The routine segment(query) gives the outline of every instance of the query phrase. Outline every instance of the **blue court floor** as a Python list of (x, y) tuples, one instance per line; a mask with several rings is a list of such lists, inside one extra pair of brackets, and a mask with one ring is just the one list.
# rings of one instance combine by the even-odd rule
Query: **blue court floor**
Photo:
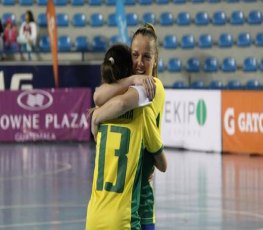
[[(263, 156), (255, 156), (197, 152), (166, 149), (169, 166), (166, 173), (155, 172), (154, 182), (156, 202), (157, 230), (263, 230)], [(84, 230), (85, 226), (86, 207), (91, 191), (92, 175), (94, 164), (94, 143), (30, 143), (26, 144), (0, 144), (0, 230)]]

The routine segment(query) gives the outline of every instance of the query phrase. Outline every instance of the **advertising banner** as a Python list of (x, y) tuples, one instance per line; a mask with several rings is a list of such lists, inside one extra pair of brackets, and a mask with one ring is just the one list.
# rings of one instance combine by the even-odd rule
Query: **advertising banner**
[(176, 90), (168, 89), (164, 92), (166, 93), (166, 98), (162, 126), (162, 136), (165, 146), (170, 147), (175, 147), (195, 150), (212, 151), (221, 151), (221, 91), (191, 90)]
[(243, 153), (263, 153), (263, 92), (259, 91), (223, 91), (222, 94), (222, 116), (223, 138), (223, 151)]
[(67, 88), (63, 89), (38, 89), (10, 91), (0, 91), (0, 142), (14, 142), (37, 141), (90, 141), (90, 122), (86, 117), (86, 112), (91, 106), (91, 90), (86, 88), (71, 89)]
[[(48, 64), (29, 65), (15, 64), (3, 65), (2, 66), (0, 62), (0, 90), (10, 89), (11, 90), (37, 88), (52, 88), (56, 87), (54, 82), (53, 73), (53, 68), (52, 63)], [(82, 64), (59, 64), (59, 72), (60, 76), (59, 83), (59, 87), (88, 87), (93, 89), (99, 85), (101, 81), (100, 72), (100, 65)]]

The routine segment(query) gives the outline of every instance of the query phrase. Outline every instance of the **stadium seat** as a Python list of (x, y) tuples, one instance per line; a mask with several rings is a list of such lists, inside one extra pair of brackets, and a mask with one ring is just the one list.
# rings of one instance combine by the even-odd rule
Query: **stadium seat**
[(189, 13), (187, 12), (179, 12), (177, 16), (176, 21), (177, 25), (182, 26), (190, 25), (191, 23), (191, 18)]
[(49, 0), (37, 0), (37, 5), (40, 6), (46, 6), (48, 1)]
[(192, 34), (186, 34), (182, 36), (181, 43), (181, 47), (184, 49), (191, 49), (195, 47), (195, 42), (194, 35)]
[(194, 89), (205, 89), (206, 88), (204, 82), (200, 80), (196, 80), (191, 83), (191, 88)]
[(224, 33), (220, 34), (218, 41), (218, 43), (219, 47), (223, 48), (227, 48), (232, 47), (233, 43), (233, 39), (231, 34), (227, 33)]
[(253, 10), (249, 12), (248, 17), (247, 19), (249, 24), (261, 24), (262, 22), (262, 14), (260, 10)]
[(16, 4), (16, 0), (2, 0), (2, 5), (9, 6), (15, 5)]
[(216, 11), (213, 13), (212, 22), (214, 25), (225, 25), (227, 20), (227, 18), (225, 12), (221, 11)]
[(246, 57), (243, 62), (243, 71), (246, 72), (253, 72), (257, 71), (257, 61), (255, 57)]
[(16, 17), (14, 13), (9, 12), (5, 12), (4, 14), (3, 12), (2, 19), (2, 24), (5, 25), (6, 25), (7, 20), (10, 19), (12, 20), (13, 25), (16, 25)]
[(255, 43), (256, 46), (263, 46), (263, 32), (260, 32), (256, 34)]
[(108, 18), (107, 23), (109, 27), (116, 27), (117, 25), (116, 14), (114, 13), (112, 13), (108, 15)]
[(68, 27), (69, 25), (69, 18), (67, 14), (65, 13), (57, 13), (56, 18), (57, 26), (60, 27)]
[(206, 1), (204, 0), (192, 0), (192, 3), (195, 4), (204, 3)]
[(128, 26), (137, 26), (139, 22), (138, 17), (139, 16), (135, 13), (130, 13), (132, 12), (126, 14), (126, 21)]
[(19, 4), (22, 6), (32, 6), (33, 4), (33, 0), (19, 0)]
[(68, 2), (68, 0), (54, 0), (55, 7), (56, 6), (66, 6)]
[(106, 37), (99, 35), (97, 35), (93, 37), (92, 42), (92, 51), (97, 52), (105, 52), (107, 50), (108, 44), (107, 44), (108, 42), (106, 38)]
[(138, 0), (138, 3), (141, 5), (151, 5), (152, 4), (152, 0)]
[(236, 80), (229, 80), (227, 83), (227, 89), (234, 90), (244, 89), (243, 88), (243, 87), (240, 81), (235, 79)]
[(177, 89), (186, 89), (187, 87), (186, 83), (183, 81), (177, 81), (173, 83), (172, 88)]
[(236, 10), (238, 11), (233, 11), (231, 14), (230, 23), (233, 25), (243, 25), (245, 20), (244, 13), (242, 11)]
[(131, 6), (136, 4), (136, 1), (135, 3), (136, 0), (124, 0), (125, 2), (123, 3), (127, 6)]
[(201, 71), (200, 70), (200, 62), (198, 58), (194, 57), (191, 57), (193, 58), (189, 58), (187, 61), (186, 71), (187, 70), (189, 72), (193, 72), (193, 73)]
[(211, 34), (201, 34), (199, 37), (199, 48), (211, 48), (213, 46), (213, 42)]
[(223, 59), (223, 62), (221, 68), (223, 72), (235, 72), (237, 68), (236, 64), (236, 60), (232, 57), (227, 57)]
[(186, 0), (173, 0), (173, 3), (176, 4), (185, 4), (186, 2)]
[(93, 27), (99, 27), (103, 26), (104, 22), (104, 19), (102, 13), (92, 13), (90, 17), (90, 25)]
[(197, 12), (195, 16), (195, 24), (199, 26), (204, 26), (209, 24), (209, 17), (207, 12), (201, 11), (202, 12)]
[(71, 40), (71, 38), (67, 35), (60, 35), (58, 38), (58, 51), (61, 52), (70, 52), (72, 47)]
[(79, 36), (77, 36), (75, 40), (75, 46), (77, 51), (88, 51), (88, 40), (87, 36), (81, 35)]
[(86, 17), (86, 15), (82, 13), (78, 13), (74, 14), (72, 19), (72, 23), (74, 27), (85, 27), (87, 22)]
[(165, 65), (162, 58), (159, 58), (158, 65), (158, 73), (160, 73), (164, 72), (165, 68)]
[(224, 89), (225, 87), (222, 81), (218, 80), (213, 80), (209, 83), (208, 88), (211, 89)]
[(160, 15), (159, 22), (161, 26), (169, 26), (173, 25), (174, 21), (174, 18), (172, 13), (170, 12), (162, 12)]
[(169, 0), (156, 0), (156, 4), (161, 5), (169, 4)]
[(24, 22), (25, 20), (25, 13), (23, 13), (20, 17), (20, 23)]
[(88, 2), (90, 6), (98, 6), (102, 5), (102, 0), (89, 0)]
[(252, 42), (251, 39), (250, 34), (245, 32), (240, 33), (238, 35), (237, 42), (237, 46), (242, 47), (246, 47), (250, 46)]
[(263, 57), (259, 62), (259, 71), (260, 69), (263, 73)]
[(156, 17), (154, 13), (152, 12), (145, 12), (142, 17), (143, 21), (143, 23), (150, 23), (154, 25), (156, 24)]
[(109, 46), (111, 46), (115, 44), (120, 42), (121, 40), (119, 36), (120, 35), (114, 35), (110, 37), (109, 40)]
[(222, 1), (220, 0), (208, 0), (208, 2), (213, 4), (220, 3)]
[(252, 80), (248, 80), (246, 83), (245, 88), (249, 90), (256, 90), (263, 89), (263, 87), (259, 82), (259, 81), (255, 79), (250, 79)]
[(116, 0), (105, 0), (105, 4), (108, 6), (115, 6), (116, 4)]
[(167, 67), (168, 72), (173, 72), (171, 73), (177, 72), (181, 72), (182, 68), (182, 64), (180, 59), (178, 58), (170, 58), (168, 62)]
[(71, 5), (74, 6), (84, 6), (85, 2), (85, 0), (71, 0)]
[(218, 70), (218, 66), (217, 59), (214, 57), (209, 57), (205, 59), (204, 64), (204, 71), (207, 72), (216, 72)]
[(40, 28), (47, 27), (47, 20), (46, 13), (40, 13), (37, 17), (37, 24)]
[(177, 47), (177, 39), (175, 35), (169, 34), (167, 35), (165, 35), (163, 42), (163, 48), (168, 49), (176, 49)]
[(51, 49), (49, 36), (47, 35), (42, 35), (41, 37), (40, 35), (39, 42), (39, 47), (40, 51), (45, 52), (50, 52)]

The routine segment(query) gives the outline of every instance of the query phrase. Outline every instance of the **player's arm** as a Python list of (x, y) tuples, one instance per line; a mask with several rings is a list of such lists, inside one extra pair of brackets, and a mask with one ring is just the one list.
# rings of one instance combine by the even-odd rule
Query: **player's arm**
[(133, 86), (129, 88), (129, 89), (126, 93), (117, 96), (111, 99), (102, 106), (95, 109), (93, 111), (91, 123), (91, 130), (95, 140), (96, 142), (96, 138), (98, 130), (98, 125), (103, 122), (116, 118), (125, 113), (128, 111), (140, 106), (144, 106), (150, 103), (150, 102), (145, 93), (145, 91), (142, 86)]
[(161, 135), (156, 125), (156, 122), (154, 114), (151, 108), (145, 106), (144, 111), (144, 125), (145, 123), (144, 130), (145, 146), (148, 152), (153, 156), (154, 160), (154, 164), (159, 171), (164, 172), (167, 170), (167, 162), (165, 154), (163, 150), (163, 144), (162, 140)]
[(137, 90), (131, 87), (132, 88), (129, 88), (127, 92), (121, 95), (116, 96), (111, 99), (105, 103), (105, 104), (100, 107), (96, 108), (92, 116), (92, 122), (96, 125), (97, 125), (103, 122), (116, 118), (130, 110), (136, 108), (138, 105), (139, 97), (139, 93), (138, 95)]
[(147, 97), (151, 100), (152, 100), (155, 94), (155, 88), (154, 79), (152, 76), (142, 75), (133, 75), (131, 76), (120, 80), (115, 83), (109, 84), (105, 83), (98, 87), (96, 89), (93, 96), (94, 101), (97, 106), (101, 106), (113, 97), (117, 95), (123, 94), (131, 85), (142, 85), (145, 89)]
[(159, 154), (155, 156), (154, 157), (154, 164), (156, 168), (162, 172), (165, 172), (167, 169), (167, 162), (166, 157), (164, 151), (162, 151), (161, 154)]

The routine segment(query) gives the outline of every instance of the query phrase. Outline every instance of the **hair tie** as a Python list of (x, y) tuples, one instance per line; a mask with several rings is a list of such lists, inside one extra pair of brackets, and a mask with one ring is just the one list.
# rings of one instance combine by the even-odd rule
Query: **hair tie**
[(112, 66), (115, 62), (113, 57), (111, 57), (108, 59), (111, 63)]

